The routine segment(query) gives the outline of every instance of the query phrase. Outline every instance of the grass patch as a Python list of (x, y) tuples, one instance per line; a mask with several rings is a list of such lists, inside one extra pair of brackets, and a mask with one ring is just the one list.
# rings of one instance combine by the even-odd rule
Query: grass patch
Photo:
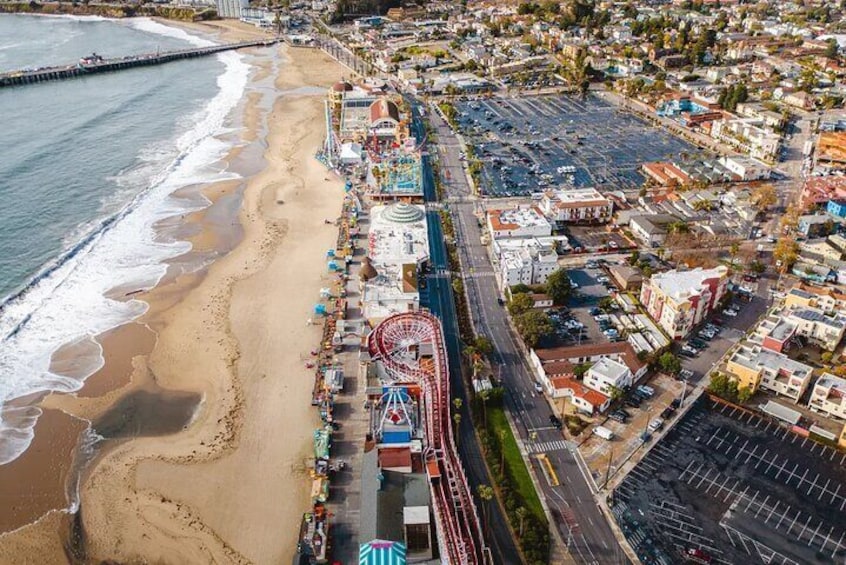
[[(487, 422), (490, 436), (500, 449), (504, 451), (505, 472), (513, 486), (515, 495), (520, 498), (523, 504), (539, 521), (546, 521), (544, 511), (528, 470), (523, 460), (502, 406), (491, 405), (487, 409)], [(505, 431), (500, 445), (500, 430)], [(500, 462), (496, 461), (495, 466), (498, 470)]]

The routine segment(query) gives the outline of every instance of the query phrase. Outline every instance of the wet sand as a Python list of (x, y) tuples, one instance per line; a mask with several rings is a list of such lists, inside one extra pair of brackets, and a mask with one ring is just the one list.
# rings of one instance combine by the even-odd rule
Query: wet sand
[[(157, 289), (137, 296), (151, 305), (141, 324), (131, 324), (102, 336), (106, 364), (76, 396), (52, 395), (45, 403), (94, 420), (97, 429), (110, 438), (85, 476), (74, 545), (76, 556), (91, 560), (186, 562), (286, 562), (293, 552), (299, 516), (307, 509), (308, 483), (304, 467), (317, 417), (310, 404), (311, 374), (302, 363), (320, 338), (319, 326), (305, 327), (320, 288), (326, 285), (325, 250), (334, 247), (335, 229), (322, 221), (339, 212), (343, 187), (313, 158), (324, 132), (322, 96), (288, 96), (276, 99), (269, 117), (249, 97), (245, 106), (243, 137), (266, 145), (264, 170), (242, 183), (219, 184), (203, 190), (212, 201), (240, 207), (240, 223), (235, 231), (220, 206), (189, 216), (187, 236), (197, 247), (191, 252), (211, 259), (235, 247), (206, 270), (184, 275), (176, 261), (170, 278)], [(56, 551), (68, 545), (69, 524), (52, 513), (40, 522), (0, 536), (0, 562), (62, 562)], [(291, 63), (281, 64), (275, 86), (282, 92), (304, 86), (328, 87), (346, 71), (318, 51), (279, 48), (279, 57), (291, 57)], [(39, 422), (35, 436), (54, 437), (64, 448), (74, 440), (49, 433), (50, 419)], [(33, 482), (35, 490), (54, 489), (46, 480)], [(256, 75), (270, 73), (271, 65), (262, 63)], [(276, 203), (277, 190), (284, 196), (284, 206)], [(176, 224), (162, 229), (187, 229)]]
[[(14, 461), (2, 467), (2, 479), (0, 483), (0, 498), (3, 504), (3, 510), (0, 514), (0, 531), (7, 531), (35, 521), (52, 509), (66, 506), (66, 480), (73, 461), (73, 454), (81, 433), (87, 428), (87, 422), (75, 418), (60, 411), (46, 409), (40, 416), (33, 441), (28, 450)], [(0, 561), (4, 561), (2, 550), (0, 550)]]

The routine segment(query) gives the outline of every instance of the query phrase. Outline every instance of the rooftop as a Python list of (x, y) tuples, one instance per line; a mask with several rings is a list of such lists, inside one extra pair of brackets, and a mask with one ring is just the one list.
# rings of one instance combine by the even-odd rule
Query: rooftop
[(603, 357), (592, 366), (589, 370), (589, 372), (595, 374), (605, 380), (616, 381), (622, 377), (629, 370), (627, 366), (608, 357)]
[(846, 397), (846, 379), (825, 372), (816, 382), (815, 387), (819, 387), (829, 389), (829, 396), (833, 390), (841, 398)]
[(722, 265), (711, 269), (698, 268), (686, 271), (673, 270), (651, 276), (650, 281), (651, 285), (658, 288), (675, 301), (681, 301), (699, 294), (706, 280), (726, 278), (728, 268)]
[(584, 188), (580, 189), (558, 190), (547, 191), (545, 196), (552, 201), (552, 206), (556, 208), (573, 208), (591, 205), (595, 206), (604, 205), (609, 205), (610, 201), (594, 188)]
[(545, 367), (550, 363), (566, 361), (571, 363), (576, 362), (580, 359), (604, 355), (608, 356), (618, 355), (625, 365), (634, 373), (638, 372), (644, 365), (638, 358), (632, 346), (627, 342), (611, 342), (606, 343), (566, 347), (561, 347), (532, 350)]
[(742, 345), (731, 357), (731, 361), (752, 370), (767, 369), (774, 371), (787, 376), (799, 376), (803, 378), (810, 377), (813, 368), (803, 363), (791, 359), (786, 355), (756, 346), (747, 347)]
[(494, 230), (514, 230), (526, 227), (544, 227), (551, 233), (552, 229), (550, 224), (543, 215), (539, 208), (535, 206), (497, 210), (492, 210), (488, 211), (489, 220)]
[(550, 380), (553, 387), (556, 391), (564, 391), (569, 390), (575, 397), (580, 398), (591, 404), (595, 408), (601, 407), (609, 398), (601, 393), (587, 387), (580, 382), (574, 379), (566, 377), (555, 377)]

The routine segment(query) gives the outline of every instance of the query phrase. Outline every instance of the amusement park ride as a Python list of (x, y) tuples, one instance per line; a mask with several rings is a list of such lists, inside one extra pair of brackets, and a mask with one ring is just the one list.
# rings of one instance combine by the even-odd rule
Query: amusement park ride
[[(485, 545), (480, 522), (467, 480), (453, 440), (452, 421), (450, 414), (450, 382), (442, 329), (439, 320), (429, 312), (416, 311), (393, 315), (380, 322), (367, 337), (367, 345), (372, 360), (381, 364), (381, 378), (384, 384), (390, 386), (405, 384), (414, 385), (420, 389), (424, 435), (424, 458), (429, 479), (438, 532), (439, 546), (442, 560), (451, 564), (472, 565), (490, 563), (490, 554)], [(411, 417), (403, 405), (402, 398), (391, 394), (390, 389), (385, 404), (388, 421), (403, 421)]]

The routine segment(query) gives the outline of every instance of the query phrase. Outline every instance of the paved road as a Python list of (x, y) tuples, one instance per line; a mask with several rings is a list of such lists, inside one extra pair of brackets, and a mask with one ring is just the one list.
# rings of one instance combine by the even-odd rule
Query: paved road
[[(495, 348), (495, 362), (501, 369), (500, 377), (506, 389), (506, 405), (518, 424), (518, 432), (523, 442), (529, 442), (530, 433), (536, 434), (534, 441), (538, 443), (554, 442), (562, 439), (561, 434), (549, 425), (550, 408), (546, 401), (534, 391), (533, 378), (525, 364), (522, 352), (510, 330), (506, 312), (496, 301), (499, 294), (488, 255), (480, 240), (481, 230), (474, 214), (476, 206), (470, 191), (459, 156), (460, 150), (459, 142), (450, 128), (436, 113), (431, 113), (431, 123), (437, 133), (440, 169), (449, 171), (449, 181), (445, 185), (458, 241), (472, 315), (478, 332), (491, 338)], [(549, 451), (548, 455), (561, 481), (561, 486), (552, 487), (541, 477), (542, 494), (554, 515), (554, 521), (576, 562), (606, 564), (629, 563), (597, 505), (590, 488), (579, 467), (572, 445), (567, 444), (569, 449)]]
[[(476, 495), (479, 484), (491, 485), (492, 481), (488, 475), (480, 447), (468, 411), (468, 398), (461, 376), (461, 348), (450, 276), (448, 272), (448, 259), (439, 214), (435, 211), (428, 211), (427, 218), (429, 232), (431, 273), (426, 279), (427, 287), (420, 298), (442, 322), (448, 356), (451, 380), (451, 396), (461, 398), (464, 403), (459, 429), (458, 450), (474, 495), (477, 508), (481, 514), (483, 501)], [(487, 539), (495, 563), (506, 565), (521, 563), (521, 557), (507, 523), (503, 510), (498, 504), (490, 503), (488, 514), (489, 522), (486, 526)], [(429, 203), (437, 200), (433, 175), (428, 156), (423, 156), (424, 175), (423, 180), (425, 200)], [(416, 119), (414, 126), (419, 139), (423, 137), (422, 126)]]

